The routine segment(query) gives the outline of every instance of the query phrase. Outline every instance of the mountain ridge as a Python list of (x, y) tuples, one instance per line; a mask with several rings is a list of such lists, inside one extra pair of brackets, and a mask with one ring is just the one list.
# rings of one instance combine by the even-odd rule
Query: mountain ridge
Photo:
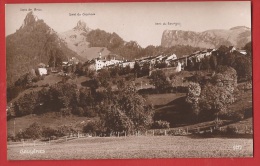
[(103, 50), (102, 53), (105, 57), (107, 55), (111, 52), (104, 47), (91, 47), (90, 44), (87, 39), (88, 34), (93, 30), (87, 26), (86, 22), (79, 20), (74, 28), (58, 34), (63, 41), (64, 41), (68, 48), (74, 51), (75, 52), (85, 60), (90, 60), (94, 58), (98, 57), (98, 52), (99, 54), (100, 50)]
[(243, 26), (238, 26), (228, 29), (212, 29), (200, 32), (191, 31), (177, 30), (164, 30), (162, 36), (161, 41), (161, 45), (164, 47), (169, 47), (177, 45), (190, 45), (194, 47), (215, 48), (219, 47), (220, 45), (233, 46), (240, 48), (242, 47), (251, 40), (251, 29), (247, 27)]

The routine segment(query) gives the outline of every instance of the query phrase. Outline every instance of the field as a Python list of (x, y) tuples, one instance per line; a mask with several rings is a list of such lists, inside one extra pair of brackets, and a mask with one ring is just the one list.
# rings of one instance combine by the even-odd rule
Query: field
[[(70, 126), (79, 130), (83, 129), (81, 128), (90, 120), (94, 118), (83, 117), (73, 116), (74, 115), (63, 117), (54, 113), (47, 113), (43, 115), (36, 115), (34, 114), (15, 118), (15, 128), (16, 134), (21, 130), (23, 131), (28, 127), (35, 122), (39, 123), (42, 126), (54, 128), (56, 128), (63, 125)], [(14, 119), (10, 119), (12, 120), (7, 121), (7, 130), (8, 134), (13, 134), (14, 130)]]
[(187, 95), (184, 93), (167, 93), (165, 94), (154, 94), (148, 95), (147, 102), (147, 104), (154, 104), (152, 105), (159, 107), (157, 106), (162, 106), (172, 104), (169, 102), (171, 102), (181, 97), (183, 97)]
[[(253, 139), (234, 139), (212, 138), (199, 139), (180, 136), (132, 136), (128, 137), (110, 137), (88, 138), (82, 138), (60, 143), (54, 143), (50, 145), (30, 147), (25, 147), (14, 145), (8, 145), (8, 160), (41, 160), (58, 159), (56, 160), (65, 159), (114, 159), (145, 158), (193, 158), (198, 157), (202, 158), (215, 157), (253, 157)], [(31, 150), (44, 150), (44, 153), (40, 154), (23, 154), (19, 151)], [(235, 145), (241, 147), (240, 149), (234, 149)]]

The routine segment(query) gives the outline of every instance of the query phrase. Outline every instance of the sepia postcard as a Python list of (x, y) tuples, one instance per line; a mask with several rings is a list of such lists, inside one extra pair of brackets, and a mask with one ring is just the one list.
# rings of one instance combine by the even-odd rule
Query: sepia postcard
[(5, 9), (6, 48), (7, 120), (7, 160), (57, 160), (120, 159), (183, 158), (253, 158), (253, 150), (252, 62), (251, 19), (251, 1), (233, 1), (215, 2), (168, 2), (102, 3), (61, 3), (27, 4), (6, 4)]

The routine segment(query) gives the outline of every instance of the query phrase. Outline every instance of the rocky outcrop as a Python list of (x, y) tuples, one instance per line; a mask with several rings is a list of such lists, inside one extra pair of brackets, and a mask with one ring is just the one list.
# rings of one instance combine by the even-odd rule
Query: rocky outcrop
[(238, 26), (232, 28), (228, 30), (219, 29), (213, 30), (209, 30), (202, 32), (187, 31), (177, 30), (165, 30), (163, 33), (161, 41), (161, 46), (166, 47), (171, 47), (177, 45), (189, 45), (194, 47), (211, 48), (216, 48), (220, 46), (220, 45), (233, 46), (240, 48), (242, 47), (251, 40), (251, 29), (247, 27), (242, 26)]

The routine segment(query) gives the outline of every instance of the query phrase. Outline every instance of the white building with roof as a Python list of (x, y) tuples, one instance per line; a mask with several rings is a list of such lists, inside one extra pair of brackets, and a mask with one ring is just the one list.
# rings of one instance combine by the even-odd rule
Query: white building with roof
[(113, 65), (115, 65), (119, 64), (123, 62), (122, 60), (118, 60), (114, 58), (110, 60), (103, 59), (99, 58), (98, 58), (96, 59), (95, 60), (95, 67), (96, 71), (97, 71), (104, 68), (105, 67)]

